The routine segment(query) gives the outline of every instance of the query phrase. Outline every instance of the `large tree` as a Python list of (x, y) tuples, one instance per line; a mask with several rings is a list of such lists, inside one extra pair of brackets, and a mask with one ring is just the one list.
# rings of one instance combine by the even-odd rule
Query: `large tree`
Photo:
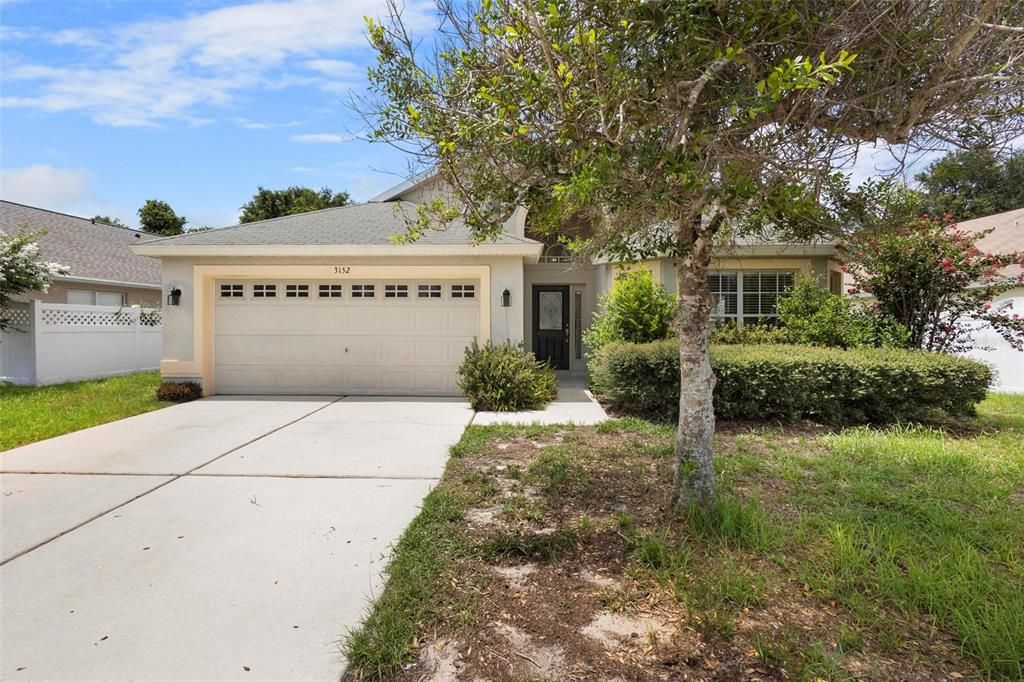
[(947, 213), (960, 221), (1024, 207), (1024, 150), (1001, 155), (988, 146), (952, 152), (936, 161), (916, 177), (925, 190), (927, 205), (934, 212), (941, 214)]
[(440, 44), (436, 52), (410, 38), (396, 9), (384, 22), (369, 21), (369, 38), (379, 57), (369, 76), (373, 93), (357, 105), (370, 121), (373, 137), (406, 149), (441, 175), (452, 195), (427, 207), (409, 229), (413, 237), (427, 225), (426, 212), (448, 220), (459, 212), (481, 239), (496, 234), (515, 206), (529, 206), (531, 230), (557, 234), (567, 217), (590, 224), (590, 235), (573, 243), (579, 251), (633, 258), (665, 253), (677, 260), (680, 298), (677, 313), (681, 373), (674, 504), (710, 504), (714, 493), (712, 455), (714, 378), (709, 360), (711, 298), (706, 280), (714, 250), (724, 237), (769, 228), (780, 237), (806, 236), (831, 225), (819, 199), (825, 188), (837, 195), (836, 158), (869, 141), (929, 149), (956, 139), (965, 126), (981, 126), (993, 140), (1004, 140), (1023, 129), (1024, 4), (991, 0), (938, 2), (877, 0), (693, 0), (685, 2), (637, 2), (633, 0), (484, 0), (479, 7), (441, 0)]
[(188, 220), (183, 216), (178, 216), (169, 204), (161, 200), (149, 199), (138, 211), (141, 227), (143, 231), (164, 236), (181, 235)]
[(318, 191), (307, 187), (292, 186), (281, 190), (271, 190), (260, 186), (253, 197), (241, 207), (240, 223), (245, 223), (346, 205), (350, 202), (350, 195), (343, 191), (335, 192), (325, 186)]

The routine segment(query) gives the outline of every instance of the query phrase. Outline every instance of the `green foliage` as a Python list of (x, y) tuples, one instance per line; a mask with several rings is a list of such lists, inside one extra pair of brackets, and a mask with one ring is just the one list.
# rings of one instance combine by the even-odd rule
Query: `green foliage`
[(350, 195), (343, 191), (335, 192), (325, 186), (318, 191), (307, 187), (293, 186), (280, 190), (271, 190), (261, 186), (250, 200), (241, 206), (240, 224), (346, 205), (350, 203)]
[(156, 399), (163, 401), (167, 401), (179, 403), (192, 401), (202, 397), (202, 388), (197, 382), (186, 382), (164, 381), (156, 388)]
[(748, 324), (741, 328), (731, 321), (724, 321), (716, 324), (712, 331), (711, 340), (713, 344), (732, 345), (740, 344), (745, 345), (772, 344), (788, 343), (788, 337), (784, 329), (777, 325), (757, 324), (758, 325)]
[(557, 379), (553, 369), (547, 364), (536, 360), (533, 354), (509, 342), (480, 346), (475, 338), (459, 368), (459, 387), (465, 394), (475, 410), (496, 411), (507, 411), (540, 409), (552, 401), (557, 393)]
[(863, 304), (851, 297), (836, 295), (822, 287), (811, 276), (799, 276), (791, 292), (778, 300), (779, 318), (782, 327), (781, 334), (789, 343), (842, 348), (863, 347), (906, 347), (907, 331), (894, 321), (888, 321), (870, 313)]
[(47, 292), (53, 277), (67, 273), (68, 269), (64, 266), (43, 260), (39, 247), (35, 241), (41, 233), (18, 232), (10, 233), (0, 231), (0, 331), (7, 328), (7, 320), (4, 314), (4, 309), (11, 305), (14, 296), (31, 291)]
[(936, 213), (950, 214), (957, 220), (965, 220), (1024, 207), (1024, 151), (1016, 151), (1002, 157), (990, 148), (981, 147), (950, 153), (934, 162), (915, 178), (925, 187), (928, 209)]
[[(984, 364), (961, 357), (922, 351), (864, 348), (845, 350), (786, 345), (736, 346), (715, 346), (710, 356), (717, 380), (714, 390), (715, 413), (718, 417), (788, 421), (805, 418), (826, 423), (879, 423), (927, 418), (937, 409), (953, 415), (973, 414), (974, 406), (984, 398), (991, 379), (991, 370)], [(636, 414), (667, 418), (678, 415), (679, 368), (678, 345), (674, 340), (644, 344), (615, 343), (603, 348), (591, 364), (591, 376), (595, 389), (617, 409)]]
[(1015, 348), (1024, 350), (1024, 318), (1012, 310), (1012, 304), (992, 304), (996, 296), (1024, 284), (1024, 275), (1004, 275), (1006, 266), (1024, 266), (1024, 252), (994, 254), (981, 252), (975, 243), (988, 232), (970, 233), (958, 229), (948, 216), (944, 219), (924, 216), (880, 233), (860, 233), (845, 246), (846, 266), (859, 289), (875, 297), (878, 316), (906, 328), (906, 347), (949, 352), (967, 351), (974, 347), (973, 334), (979, 321), (987, 322)]
[(102, 379), (38, 387), (0, 384), (0, 421), (4, 425), (0, 430), (0, 451), (1, 451), (168, 406), (157, 400), (155, 394), (160, 378), (158, 372), (142, 372)]
[(672, 321), (678, 301), (660, 285), (655, 283), (650, 272), (638, 271), (623, 274), (615, 282), (610, 292), (601, 298), (600, 310), (594, 322), (584, 333), (584, 341), (591, 354), (609, 342), (620, 341), (643, 343), (667, 338), (672, 332)]
[(126, 228), (129, 226), (118, 219), (113, 217), (102, 215), (97, 215), (92, 218), (92, 222), (99, 222), (114, 226)]
[(142, 231), (165, 236), (182, 235), (187, 219), (183, 216), (178, 216), (169, 204), (163, 201), (153, 199), (149, 199), (138, 211)]

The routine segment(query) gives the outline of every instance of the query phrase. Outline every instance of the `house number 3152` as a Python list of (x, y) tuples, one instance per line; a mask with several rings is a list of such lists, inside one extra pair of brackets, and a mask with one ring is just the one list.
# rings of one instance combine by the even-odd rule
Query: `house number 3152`
[(334, 266), (334, 274), (348, 274), (350, 271), (350, 266)]

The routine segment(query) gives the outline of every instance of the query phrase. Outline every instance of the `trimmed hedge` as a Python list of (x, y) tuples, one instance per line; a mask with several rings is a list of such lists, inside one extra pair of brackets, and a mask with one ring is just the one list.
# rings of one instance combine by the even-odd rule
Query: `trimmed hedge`
[[(986, 364), (956, 356), (919, 351), (868, 348), (842, 349), (786, 345), (731, 345), (711, 347), (712, 364), (717, 380), (714, 395), (715, 415), (723, 418), (791, 421), (803, 418), (835, 424), (877, 423), (920, 419), (939, 409), (956, 416), (973, 414), (977, 403), (984, 399), (993, 375)], [(611, 343), (593, 357), (590, 365), (593, 388), (619, 410), (651, 417), (668, 419), (677, 417), (679, 386), (678, 342), (674, 339), (646, 344)]]

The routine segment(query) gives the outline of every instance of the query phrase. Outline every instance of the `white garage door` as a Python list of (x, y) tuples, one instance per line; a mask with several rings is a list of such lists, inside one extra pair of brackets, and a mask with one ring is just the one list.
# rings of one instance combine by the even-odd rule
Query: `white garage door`
[(480, 335), (480, 301), (477, 281), (421, 280), (313, 281), (304, 280), (217, 281), (215, 289), (215, 376), (217, 393), (254, 394), (268, 393), (457, 395), (456, 370), (473, 338)]

